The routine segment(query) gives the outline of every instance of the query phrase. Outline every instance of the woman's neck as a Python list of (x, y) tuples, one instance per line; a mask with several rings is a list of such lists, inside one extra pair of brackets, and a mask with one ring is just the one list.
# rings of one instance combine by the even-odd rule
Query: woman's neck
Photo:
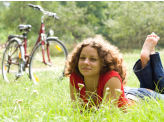
[(98, 87), (99, 79), (100, 76), (96, 76), (98, 77), (84, 77), (84, 82), (86, 91), (94, 92), (97, 88)]

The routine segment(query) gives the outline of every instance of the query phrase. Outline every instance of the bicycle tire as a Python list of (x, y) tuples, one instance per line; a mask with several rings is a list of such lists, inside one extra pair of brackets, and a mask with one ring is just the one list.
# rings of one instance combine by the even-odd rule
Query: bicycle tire
[[(30, 77), (34, 83), (35, 84), (37, 84), (43, 82), (48, 81), (48, 82), (57, 78), (58, 80), (64, 76), (65, 63), (67, 55), (68, 55), (68, 51), (64, 44), (57, 38), (54, 38), (50, 37), (46, 39), (46, 43), (44, 47), (45, 62), (46, 62), (52, 65), (48, 65), (43, 62), (42, 50), (42, 47), (41, 43), (37, 45), (37, 46), (33, 52), (31, 57), (30, 60), (29, 67), (29, 71)], [(49, 45), (50, 58), (51, 62), (48, 62), (47, 48), (48, 46), (46, 45)]]
[(20, 75), (20, 63), (22, 62), (23, 54), (23, 48), (24, 47), (20, 46), (20, 42), (19, 39), (13, 39), (9, 41), (5, 49), (3, 54), (2, 65), (2, 73), (3, 77), (6, 82), (11, 82), (16, 80)]

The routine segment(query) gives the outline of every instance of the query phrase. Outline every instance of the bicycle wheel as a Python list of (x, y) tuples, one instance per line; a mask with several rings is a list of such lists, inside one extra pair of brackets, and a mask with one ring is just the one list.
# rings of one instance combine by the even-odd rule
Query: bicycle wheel
[(33, 83), (38, 84), (38, 82), (43, 82), (48, 81), (48, 82), (55, 79), (56, 78), (58, 79), (62, 77), (64, 72), (65, 66), (66, 56), (67, 58), (68, 53), (67, 49), (63, 43), (59, 40), (54, 38), (49, 38), (46, 40), (47, 42), (44, 47), (44, 54), (45, 62), (43, 62), (43, 56), (42, 49), (42, 45), (40, 44), (36, 47), (31, 57), (29, 66), (29, 70), (30, 78), (35, 82)]
[(13, 40), (9, 42), (5, 49), (4, 54), (3, 52), (2, 67), (2, 72), (3, 78), (6, 80), (4, 81), (11, 82), (17, 79), (18, 78), (20, 73), (19, 74), (20, 69), (19, 71), (20, 64), (22, 60), (21, 57), (22, 57), (21, 52), (21, 47), (19, 45), (18, 41), (14, 40)]

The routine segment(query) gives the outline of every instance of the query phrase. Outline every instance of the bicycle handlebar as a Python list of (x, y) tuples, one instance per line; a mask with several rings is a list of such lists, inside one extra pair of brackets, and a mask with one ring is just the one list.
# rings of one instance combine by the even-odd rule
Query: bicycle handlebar
[(49, 12), (44, 10), (40, 5), (34, 5), (29, 3), (28, 6), (34, 8), (35, 10), (39, 10), (39, 11), (43, 12), (44, 15), (48, 15), (50, 17), (54, 17), (54, 19), (59, 19), (59, 18), (56, 13)]

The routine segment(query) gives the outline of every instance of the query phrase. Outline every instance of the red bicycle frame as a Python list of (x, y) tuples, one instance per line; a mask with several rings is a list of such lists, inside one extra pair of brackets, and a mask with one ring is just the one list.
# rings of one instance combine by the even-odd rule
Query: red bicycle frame
[[(32, 50), (30, 55), (28, 54), (27, 53), (27, 37), (25, 34), (25, 38), (23, 42), (23, 45), (25, 53), (25, 59), (27, 62), (26, 63), (26, 67), (30, 66), (28, 65), (29, 63), (29, 59), (31, 58), (29, 58), (32, 54), (37, 45), (37, 44), (41, 42), (42, 48), (43, 63), (47, 64), (45, 60), (44, 50), (45, 40), (46, 36), (45, 35), (45, 31), (44, 22), (42, 21), (39, 33), (38, 38)], [(48, 61), (51, 62), (50, 60), (49, 51), (49, 44), (47, 44), (47, 49)]]

